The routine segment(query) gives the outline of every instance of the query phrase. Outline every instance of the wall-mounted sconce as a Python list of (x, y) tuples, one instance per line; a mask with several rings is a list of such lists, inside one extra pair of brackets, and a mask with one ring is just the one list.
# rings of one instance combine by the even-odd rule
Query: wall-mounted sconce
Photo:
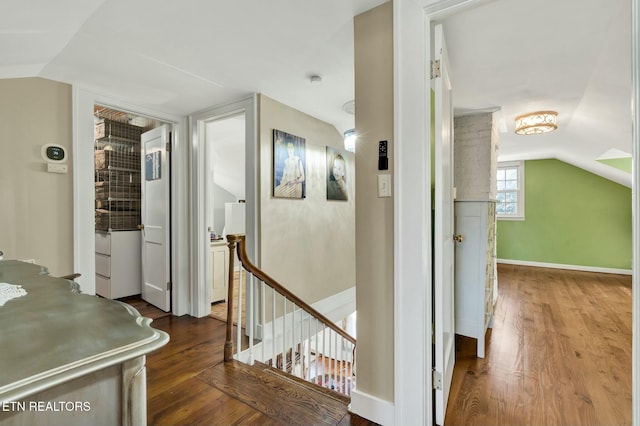
[(357, 136), (355, 130), (356, 129), (351, 129), (344, 132), (344, 145), (346, 150), (355, 153), (356, 147), (356, 142)]

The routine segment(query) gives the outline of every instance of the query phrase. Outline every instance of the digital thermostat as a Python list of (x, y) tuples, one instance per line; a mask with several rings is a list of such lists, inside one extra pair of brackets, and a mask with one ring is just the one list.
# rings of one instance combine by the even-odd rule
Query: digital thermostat
[(44, 160), (50, 163), (66, 163), (66, 151), (64, 147), (57, 144), (50, 143), (42, 146), (41, 151), (42, 156)]

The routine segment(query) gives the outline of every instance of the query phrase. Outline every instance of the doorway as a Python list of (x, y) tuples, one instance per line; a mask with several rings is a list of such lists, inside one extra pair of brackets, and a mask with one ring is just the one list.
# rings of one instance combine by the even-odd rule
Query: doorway
[(229, 256), (224, 237), (231, 233), (245, 233), (247, 241), (247, 254), (258, 265), (257, 249), (258, 239), (257, 227), (258, 189), (256, 95), (196, 113), (191, 116), (192, 148), (191, 158), (192, 170), (197, 179), (194, 183), (192, 220), (194, 224), (192, 228), (192, 274), (197, 287), (192, 294), (192, 316), (203, 317), (211, 314), (213, 298), (219, 303), (224, 292), (219, 290), (227, 285), (228, 273), (219, 273), (225, 262), (223, 255)]
[(207, 178), (205, 191), (209, 195), (207, 205), (207, 231), (210, 237), (210, 254), (207, 258), (208, 264), (206, 269), (208, 286), (211, 292), (212, 316), (226, 319), (226, 304), (228, 295), (229, 265), (229, 251), (226, 239), (227, 234), (246, 234), (246, 195), (245, 162), (246, 119), (245, 112), (241, 112), (207, 122), (204, 127), (207, 160), (206, 169)]
[(170, 175), (169, 141), (171, 125), (162, 121), (141, 115), (94, 104), (94, 150), (95, 222), (95, 242), (96, 294), (111, 300), (140, 295), (142, 299), (166, 312), (171, 311), (170, 232), (170, 217), (169, 213), (170, 195), (169, 185)]
[(170, 203), (171, 215), (174, 219), (171, 230), (171, 274), (173, 283), (171, 309), (173, 315), (183, 315), (189, 313), (189, 273), (187, 265), (188, 242), (183, 236), (188, 234), (188, 219), (184, 207), (188, 202), (188, 163), (187, 159), (188, 145), (182, 141), (186, 139), (186, 117), (167, 114), (138, 106), (130, 105), (123, 101), (82, 89), (74, 87), (73, 92), (73, 188), (73, 258), (74, 270), (82, 275), (77, 279), (83, 293), (91, 295), (95, 294), (96, 284), (95, 182), (94, 109), (96, 105), (122, 112), (155, 120), (169, 125), (173, 131), (171, 144), (172, 148), (171, 160), (174, 167), (170, 184), (172, 197)]
[[(394, 28), (402, 28), (402, 36), (394, 39), (394, 51), (397, 73), (393, 76), (398, 90), (396, 94), (395, 135), (404, 137), (404, 144), (398, 148), (398, 162), (399, 176), (409, 183), (429, 175), (431, 169), (428, 156), (422, 154), (421, 141), (430, 140), (425, 130), (429, 128), (428, 118), (431, 114), (431, 106), (424, 99), (414, 95), (416, 91), (427, 95), (428, 89), (417, 75), (426, 75), (429, 62), (428, 53), (432, 38), (428, 32), (430, 22), (466, 7), (482, 4), (484, 0), (466, 1), (452, 1), (424, 2), (419, 5), (408, 2), (394, 2)], [(397, 261), (403, 272), (395, 280), (395, 311), (399, 317), (395, 329), (397, 341), (395, 355), (396, 363), (402, 366), (410, 364), (414, 360), (415, 347), (430, 347), (432, 340), (431, 332), (417, 333), (414, 327), (410, 333), (402, 329), (402, 325), (421, 314), (420, 306), (412, 301), (426, 299), (425, 307), (426, 317), (431, 318), (431, 296), (412, 285), (411, 276), (419, 276), (420, 258), (405, 257)], [(409, 372), (397, 366), (395, 386), (396, 397), (395, 414), (396, 424), (408, 419), (417, 418), (433, 411), (432, 401), (424, 396), (425, 389), (431, 389), (433, 382), (431, 375), (427, 373), (418, 378), (415, 367)], [(396, 205), (397, 219), (396, 247), (412, 246), (410, 229), (425, 229), (420, 216), (408, 216), (423, 204), (430, 205), (431, 199), (429, 192), (418, 188), (411, 199), (399, 199)], [(632, 95), (634, 105), (638, 105), (640, 99), (637, 48), (637, 26), (640, 21), (640, 1), (632, 0), (633, 43), (632, 54), (634, 86)], [(637, 254), (640, 241), (638, 215), (633, 214), (633, 258), (634, 290), (637, 289), (637, 270), (640, 260)], [(640, 347), (640, 338), (636, 332), (640, 324), (640, 292), (633, 290), (633, 340), (634, 350)], [(634, 406), (640, 406), (640, 378), (636, 354), (634, 358), (634, 374), (633, 396)], [(634, 195), (639, 183), (638, 174), (633, 172), (633, 209), (637, 212), (638, 198)], [(640, 109), (634, 108), (633, 113), (634, 130), (640, 119)], [(638, 146), (638, 133), (634, 132), (632, 144), (635, 158)], [(431, 365), (431, 353), (424, 353), (426, 368)], [(420, 154), (424, 160), (416, 163), (407, 160)], [(640, 409), (634, 413), (635, 424), (640, 424)], [(412, 120), (414, 116), (426, 118), (422, 120)], [(408, 395), (416, 396), (409, 401)], [(417, 135), (413, 139), (406, 135)], [(406, 271), (417, 271), (413, 275)], [(416, 335), (425, 337), (417, 340)], [(433, 423), (429, 417), (427, 424)], [(430, 233), (428, 227), (425, 232)], [(405, 343), (411, 341), (412, 345)]]

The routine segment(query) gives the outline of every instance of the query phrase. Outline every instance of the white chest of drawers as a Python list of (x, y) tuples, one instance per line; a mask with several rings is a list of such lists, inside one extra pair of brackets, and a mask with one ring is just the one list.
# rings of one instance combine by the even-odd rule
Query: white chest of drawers
[(96, 294), (109, 299), (116, 299), (141, 293), (141, 238), (140, 231), (116, 231), (114, 232), (96, 232), (96, 247), (95, 256), (96, 278)]

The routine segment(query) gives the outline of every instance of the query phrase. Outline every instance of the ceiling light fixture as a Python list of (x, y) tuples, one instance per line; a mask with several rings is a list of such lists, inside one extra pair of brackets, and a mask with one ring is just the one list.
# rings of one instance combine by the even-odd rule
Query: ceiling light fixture
[(342, 110), (347, 113), (353, 115), (355, 114), (355, 100), (350, 100), (342, 105)]
[(521, 135), (539, 134), (542, 133), (550, 132), (557, 129), (557, 112), (553, 111), (537, 111), (535, 112), (529, 113), (518, 116), (515, 120), (516, 122), (515, 133)]
[(309, 77), (311, 84), (319, 84), (322, 82), (322, 78), (318, 75), (312, 75)]

